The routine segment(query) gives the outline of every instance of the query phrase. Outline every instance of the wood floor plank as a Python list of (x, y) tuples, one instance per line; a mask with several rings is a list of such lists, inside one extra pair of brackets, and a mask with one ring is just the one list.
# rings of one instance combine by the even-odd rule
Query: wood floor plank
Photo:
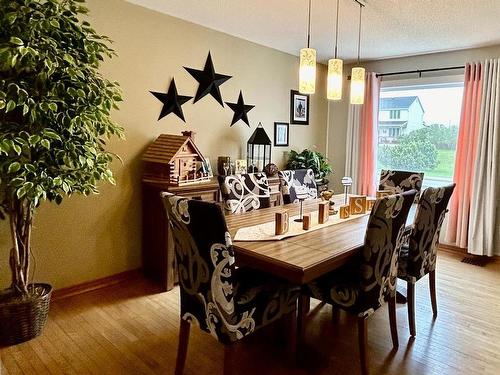
[[(179, 316), (179, 289), (162, 294), (149, 280), (139, 279), (100, 290), (59, 300), (53, 304), (44, 335), (30, 342), (0, 350), (2, 374), (107, 374), (173, 374), (178, 340)], [(413, 339), (409, 335), (406, 305), (397, 305), (397, 324), (400, 343), (399, 350), (393, 351), (386, 305), (375, 313), (368, 321), (368, 350), (371, 375), (415, 374), (420, 375), (498, 375), (500, 367), (500, 294), (497, 289), (500, 282), (500, 263), (490, 263), (485, 268), (461, 263), (461, 256), (443, 252), (439, 254), (436, 280), (438, 311), (437, 320), (433, 318), (427, 278), (416, 283), (416, 314), (417, 336)], [(288, 359), (286, 346), (277, 344), (273, 337), (277, 331), (278, 325), (257, 333), (243, 342), (238, 351), (236, 365), (239, 374), (280, 375), (333, 375), (358, 374), (360, 370), (358, 358), (356, 319), (342, 312), (333, 323), (330, 306), (321, 306), (313, 299), (306, 327), (305, 348), (305, 364), (302, 368), (294, 366)], [(222, 374), (224, 348), (212, 337), (195, 327), (191, 329), (185, 375)]]

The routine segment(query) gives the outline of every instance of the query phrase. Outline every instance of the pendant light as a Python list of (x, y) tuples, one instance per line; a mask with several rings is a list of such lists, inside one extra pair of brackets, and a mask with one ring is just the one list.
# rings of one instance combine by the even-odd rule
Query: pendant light
[(365, 69), (359, 66), (360, 64), (360, 52), (361, 30), (361, 20), (363, 4), (357, 0), (353, 0), (359, 4), (359, 20), (358, 41), (358, 45), (357, 66), (352, 68), (351, 77), (351, 81), (350, 104), (364, 104), (365, 82)]
[(338, 44), (339, 22), (339, 0), (337, 0), (336, 17), (335, 47), (334, 52), (334, 58), (328, 61), (327, 91), (327, 98), (331, 100), (341, 100), (342, 98), (343, 69), (343, 61), (337, 58)]
[(311, 17), (311, 0), (309, 0), (308, 21), (308, 26), (307, 47), (300, 50), (299, 82), (299, 92), (303, 94), (315, 94), (316, 72), (316, 50), (308, 47), (310, 47), (310, 39)]

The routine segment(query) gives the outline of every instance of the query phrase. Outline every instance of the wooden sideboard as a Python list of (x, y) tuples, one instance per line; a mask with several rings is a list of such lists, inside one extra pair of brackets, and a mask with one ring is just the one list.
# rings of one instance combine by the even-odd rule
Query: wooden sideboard
[(169, 229), (167, 217), (163, 204), (160, 197), (160, 193), (166, 191), (171, 193), (189, 198), (215, 202), (219, 202), (219, 186), (215, 178), (208, 182), (192, 184), (180, 186), (171, 186), (163, 179), (156, 179), (144, 178), (142, 182), (143, 208), (142, 217), (142, 257), (144, 274), (148, 277), (158, 282), (165, 291), (172, 289), (176, 279), (174, 263), (174, 250), (172, 238)]

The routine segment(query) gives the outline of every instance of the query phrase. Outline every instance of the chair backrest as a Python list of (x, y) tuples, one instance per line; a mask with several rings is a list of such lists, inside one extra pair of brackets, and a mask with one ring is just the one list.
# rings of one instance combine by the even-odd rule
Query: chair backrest
[(418, 279), (435, 270), (437, 254), (437, 244), (439, 240), (440, 232), (447, 210), (448, 204), (455, 187), (454, 183), (447, 186), (435, 188), (431, 187), (424, 190), (421, 196), (418, 204), (414, 222), (409, 238), (409, 249), (407, 269), (407, 275)]
[(394, 194), (405, 192), (413, 189), (417, 191), (416, 200), (418, 200), (424, 176), (424, 173), (415, 172), (409, 171), (387, 170), (382, 170), (379, 183), (379, 190), (390, 190)]
[(280, 190), (283, 196), (283, 200), (285, 204), (298, 202), (298, 196), (302, 194), (306, 196), (305, 200), (316, 199), (317, 197), (317, 187), (313, 170), (311, 169), (299, 169), (297, 170), (287, 170), (279, 171), (278, 174), (280, 182)]
[(365, 311), (376, 308), (383, 303), (387, 296), (394, 296), (396, 289), (396, 285), (398, 270), (398, 257), (404, 238), (404, 232), (409, 211), (415, 198), (416, 191), (412, 190), (405, 193), (387, 196), (376, 201), (370, 214), (365, 239), (365, 243), (361, 255), (361, 266), (360, 270), (361, 286), (359, 300)]
[(196, 200), (191, 200), (166, 193), (162, 193), (162, 197), (173, 235), (180, 287), (181, 303), (181, 318), (190, 321), (197, 321), (201, 329), (210, 333), (223, 343), (235, 341), (255, 328), (255, 323), (250, 313), (240, 311), (234, 301), (235, 282), (234, 253), (232, 247), (231, 240), (221, 208), (217, 204)]
[(258, 173), (242, 174), (222, 176), (218, 177), (219, 184), (221, 189), (221, 193), (224, 201), (224, 209), (231, 213), (243, 213), (257, 209), (270, 207), (270, 192), (267, 177), (262, 171)]

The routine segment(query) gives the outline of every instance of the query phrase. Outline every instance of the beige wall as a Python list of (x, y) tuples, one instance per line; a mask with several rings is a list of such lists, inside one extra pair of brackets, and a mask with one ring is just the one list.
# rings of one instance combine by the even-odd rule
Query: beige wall
[[(388, 72), (435, 68), (462, 65), (470, 61), (475, 61), (490, 58), (500, 57), (500, 46), (481, 48), (450, 52), (423, 55), (401, 58), (380, 60), (362, 63), (367, 71), (372, 71), (381, 73)], [(344, 174), (345, 168), (345, 146), (346, 142), (347, 126), (349, 94), (349, 83), (345, 78), (344, 83), (344, 93), (342, 101), (338, 102), (332, 102), (329, 104), (328, 155), (332, 161), (334, 169), (336, 173), (333, 180), (335, 190), (340, 191), (341, 187), (340, 180)], [(459, 71), (452, 71), (448, 72), (441, 72), (431, 73), (437, 76), (461, 73)], [(414, 78), (415, 75), (389, 77), (392, 79), (401, 79)], [(345, 75), (350, 74), (352, 65), (345, 66)], [(430, 72), (425, 75), (429, 76)]]
[[(210, 157), (213, 164), (218, 155), (229, 155), (235, 158), (245, 157), (244, 147), (248, 138), (260, 120), (272, 139), (274, 121), (289, 121), (289, 91), (297, 88), (298, 61), (296, 57), (127, 3), (121, 0), (89, 0), (90, 20), (97, 31), (112, 37), (118, 56), (101, 69), (106, 76), (121, 83), (125, 100), (113, 117), (125, 127), (127, 140), (123, 142), (113, 141), (109, 146), (123, 158), (124, 164), (116, 163), (114, 167), (118, 183), (117, 187), (103, 186), (100, 195), (87, 198), (75, 197), (67, 200), (60, 206), (45, 204), (39, 211), (35, 221), (33, 247), (37, 259), (36, 280), (52, 283), (57, 288), (64, 287), (140, 267), (141, 247), (140, 157), (146, 146), (161, 133), (179, 134), (184, 128), (197, 131), (196, 143), (205, 155)], [(241, 122), (229, 128), (233, 112), (228, 108), (223, 108), (209, 96), (194, 105), (190, 102), (183, 106), (186, 124), (172, 115), (156, 122), (162, 105), (148, 92), (166, 90), (171, 78), (175, 77), (179, 95), (195, 95), (197, 84), (182, 67), (202, 68), (209, 49), (212, 53), (216, 72), (234, 76), (220, 88), (224, 101), (236, 102), (240, 88), (246, 102), (256, 106), (249, 114), (251, 129)], [(325, 152), (326, 141), (327, 103), (322, 94), (312, 97), (310, 126), (290, 126), (290, 145), (295, 148), (315, 147), (320, 151)], [(0, 287), (8, 284), (9, 275), (6, 251), (11, 245), (7, 225), (1, 224), (0, 229), (0, 248), (4, 249), (0, 258)], [(285, 148), (273, 148), (273, 160), (281, 165)], [(320, 65), (318, 88), (325, 86), (325, 67)]]

